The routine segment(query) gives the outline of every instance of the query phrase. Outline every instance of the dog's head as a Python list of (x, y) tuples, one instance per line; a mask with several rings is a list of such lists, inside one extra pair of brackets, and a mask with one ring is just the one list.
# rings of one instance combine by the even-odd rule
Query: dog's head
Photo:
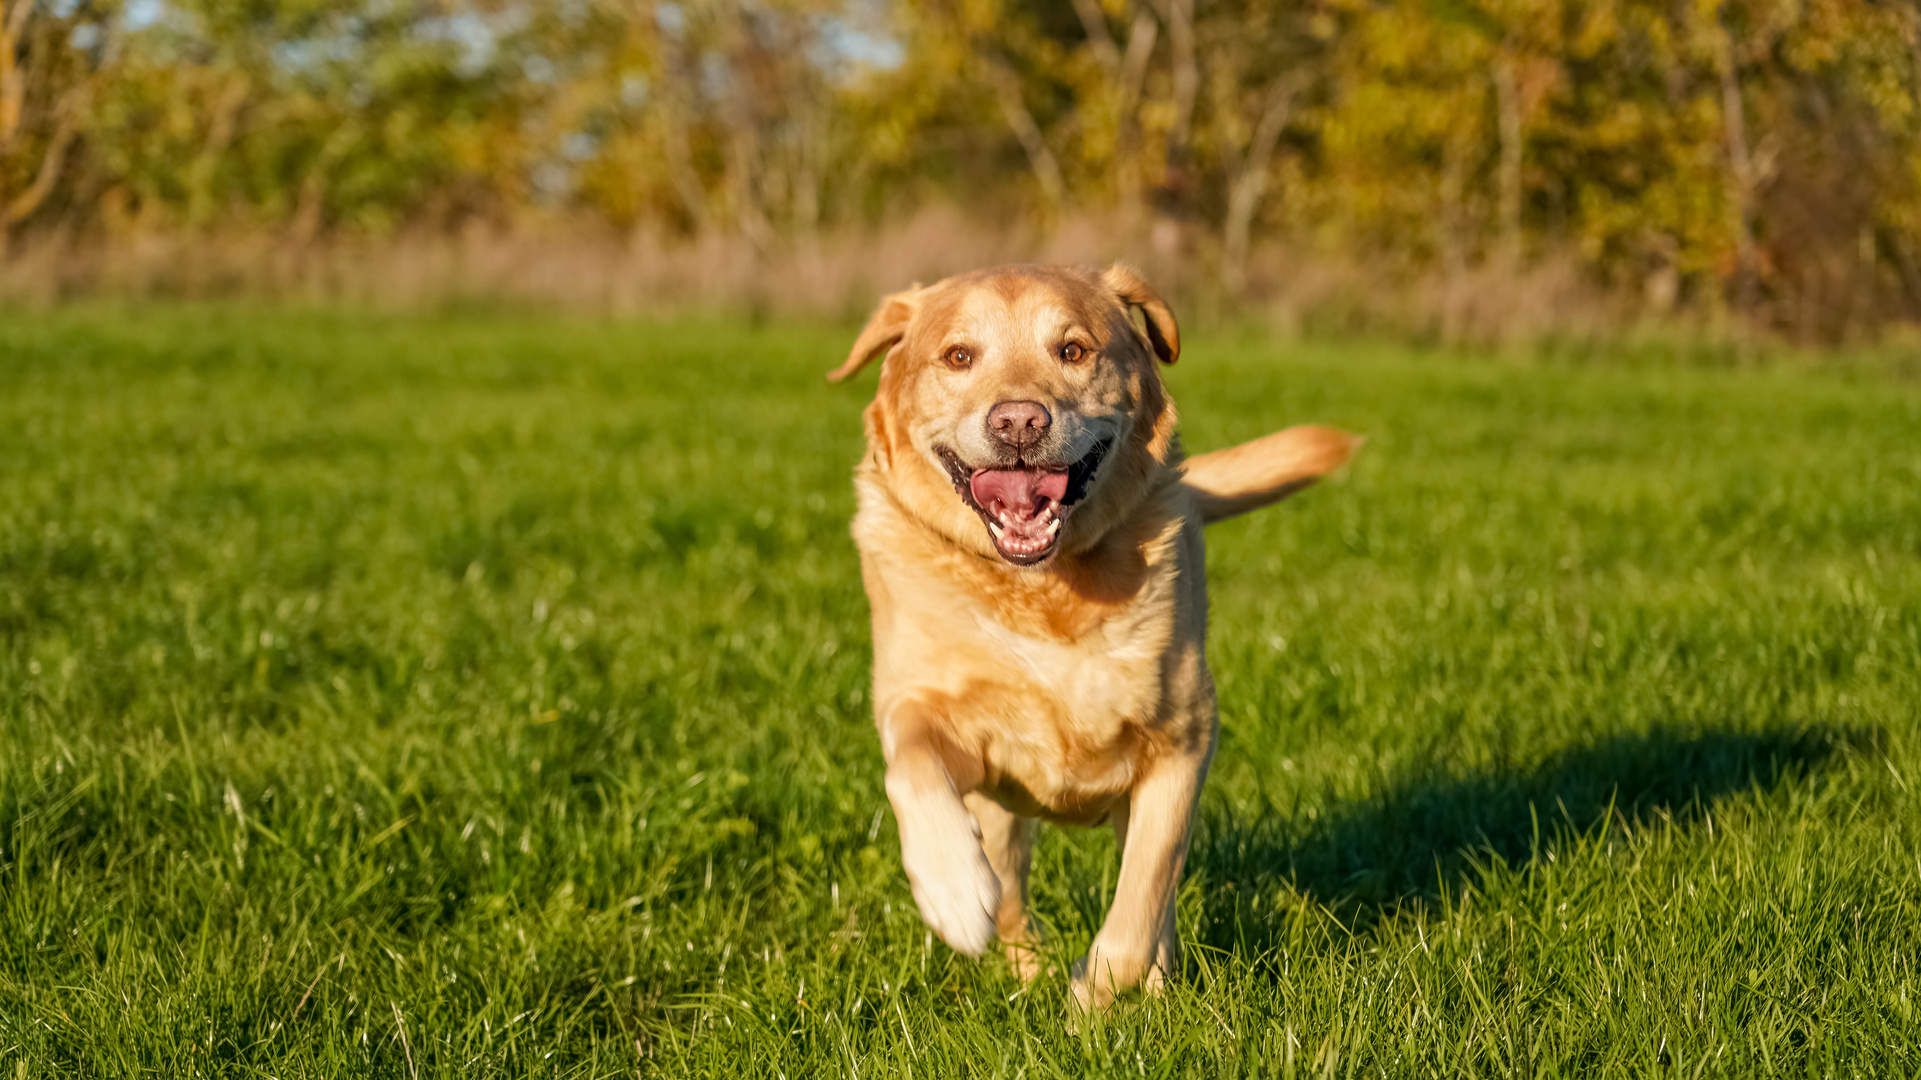
[(896, 499), (910, 512), (964, 547), (1026, 567), (1091, 547), (1141, 499), (1176, 450), (1174, 411), (1162, 387), (1157, 364), (1174, 362), (1179, 352), (1178, 326), (1164, 301), (1132, 271), (1118, 264), (1102, 272), (1070, 267), (1020, 266), (979, 271), (887, 296), (831, 380), (841, 380), (884, 352), (878, 392), (865, 417), (870, 449)]

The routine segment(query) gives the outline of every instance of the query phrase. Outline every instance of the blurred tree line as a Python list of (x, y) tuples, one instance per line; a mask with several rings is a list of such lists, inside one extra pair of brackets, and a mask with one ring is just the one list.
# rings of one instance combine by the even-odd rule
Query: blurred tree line
[(764, 251), (945, 203), (984, 223), (1094, 217), (1159, 252), (1189, 260), (1228, 296), (1246, 289), (1251, 250), (1265, 244), (1367, 259), (1391, 274), (1573, 260), (1594, 283), (1663, 311), (1678, 306), (1743, 314), (1806, 336), (1838, 337), (1921, 313), (1921, 14), (1911, 0), (544, 0), (0, 0), (0, 241), (37, 231), (114, 241), (152, 230), (270, 230), (290, 238), (583, 221), (666, 235), (730, 234)]

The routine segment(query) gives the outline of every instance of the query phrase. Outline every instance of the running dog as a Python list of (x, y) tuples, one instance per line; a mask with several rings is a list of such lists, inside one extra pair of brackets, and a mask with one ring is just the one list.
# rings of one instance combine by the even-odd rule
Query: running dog
[(1072, 977), (1079, 1006), (1097, 1009), (1131, 988), (1157, 990), (1179, 963), (1174, 902), (1196, 804), (1217, 738), (1216, 696), (1205, 658), (1204, 525), (1276, 502), (1342, 465), (1358, 447), (1358, 438), (1327, 427), (1293, 427), (1226, 450), (1186, 458), (1159, 368), (1180, 356), (1178, 324), (1164, 300), (1128, 267), (1017, 266), (976, 271), (885, 297), (831, 380), (844, 380), (884, 353), (876, 396), (864, 415), (868, 451), (855, 472), (859, 507), (853, 525), (873, 620), (875, 711), (906, 872), (923, 919), (953, 949), (979, 956), (997, 935), (1023, 978), (1038, 970), (1026, 885), (1037, 820), (1086, 825), (1111, 822), (1122, 854), (1117, 892), (1105, 922)]

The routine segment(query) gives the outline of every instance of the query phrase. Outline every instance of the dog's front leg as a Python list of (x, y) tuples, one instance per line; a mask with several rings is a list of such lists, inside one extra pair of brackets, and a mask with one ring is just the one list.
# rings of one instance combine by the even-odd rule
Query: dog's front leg
[(1017, 815), (976, 791), (966, 796), (964, 801), (980, 828), (985, 853), (1000, 883), (1000, 903), (996, 919), (997, 931), (1015, 973), (1024, 982), (1032, 980), (1040, 972), (1039, 936), (1028, 915), (1028, 878), (1037, 823), (1032, 819)]
[(883, 748), (887, 763), (885, 787), (899, 825), (904, 867), (923, 920), (951, 947), (970, 956), (979, 956), (993, 940), (1001, 898), (1001, 883), (983, 851), (979, 824), (964, 805), (962, 795), (981, 783), (980, 764), (959, 752), (945, 735), (937, 710), (912, 698), (891, 708), (880, 724)]
[(1086, 957), (1075, 965), (1073, 988), (1075, 999), (1083, 1009), (1102, 1008), (1121, 993), (1139, 984), (1156, 991), (1178, 965), (1175, 898), (1187, 848), (1193, 811), (1207, 766), (1206, 754), (1161, 759), (1112, 814), (1122, 859), (1115, 900)]

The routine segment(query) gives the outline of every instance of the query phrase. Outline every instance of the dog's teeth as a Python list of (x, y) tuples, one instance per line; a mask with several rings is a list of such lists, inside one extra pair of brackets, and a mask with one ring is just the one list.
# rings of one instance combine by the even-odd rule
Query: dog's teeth
[(1005, 530), (1001, 525), (993, 523), (989, 523), (991, 532), (997, 541), (1001, 538)]
[(1058, 518), (1054, 518), (1049, 524), (1046, 531), (1049, 536), (1056, 534), (1060, 528), (1062, 521)]

